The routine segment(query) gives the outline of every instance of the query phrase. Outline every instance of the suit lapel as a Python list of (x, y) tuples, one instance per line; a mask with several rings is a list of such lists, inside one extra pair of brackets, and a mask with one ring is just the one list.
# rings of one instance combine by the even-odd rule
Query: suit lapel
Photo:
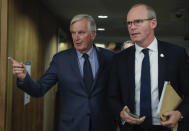
[(102, 54), (103, 56), (102, 51), (99, 47), (98, 49), (94, 44), (94, 48), (96, 49), (97, 57), (99, 65), (99, 68), (97, 72), (94, 80), (91, 88), (90, 87), (90, 91), (91, 93), (94, 88), (96, 82), (100, 74), (103, 69), (104, 66), (102, 65), (104, 64), (103, 62), (103, 58)]
[(70, 57), (71, 62), (71, 66), (76, 75), (76, 77), (78, 77), (80, 81), (82, 89), (83, 88), (88, 94), (89, 90), (85, 87), (84, 81), (83, 83), (83, 79), (80, 72), (78, 61), (78, 57), (75, 49), (73, 49), (71, 53), (71, 59)]
[[(99, 63), (99, 69), (97, 73), (97, 76), (98, 76), (101, 71), (103, 71), (103, 69), (104, 65), (103, 67), (104, 62), (103, 57), (104, 59), (102, 52), (103, 51), (99, 48), (96, 48), (98, 61)], [(97, 77), (96, 77), (96, 78), (97, 78)]]
[(132, 102), (129, 104), (131, 105), (130, 110), (134, 111), (135, 109), (134, 104), (135, 106), (134, 102), (135, 104), (135, 46), (134, 46), (132, 47), (131, 47), (129, 51), (127, 56), (128, 60), (127, 64), (128, 66), (128, 71), (129, 75), (128, 79), (129, 78), (128, 82), (128, 86), (130, 91), (130, 100), (128, 101)]
[[(158, 41), (158, 83), (159, 97), (161, 96), (162, 88), (163, 90), (164, 81), (165, 81), (167, 77), (166, 78), (166, 74), (167, 68), (166, 70), (167, 64), (167, 49), (163, 44), (162, 42)], [(130, 101), (131, 101), (131, 105), (134, 105), (134, 101), (131, 100), (135, 100), (135, 46), (133, 46), (130, 51), (129, 53), (130, 57), (128, 57), (128, 70), (131, 70), (127, 72), (129, 72), (129, 84), (128, 84), (130, 88), (131, 97), (132, 97)], [(130, 108), (136, 109), (134, 107), (134, 106)]]
[(167, 64), (167, 51), (163, 44), (163, 42), (162, 44), (159, 40), (158, 43), (158, 84), (159, 94), (159, 98), (160, 98), (164, 83), (164, 82), (166, 79), (166, 72), (167, 68), (166, 70)]
[(102, 56), (103, 54), (101, 49), (96, 47), (97, 46), (94, 46), (97, 52), (97, 57), (99, 64), (99, 68), (96, 76), (94, 80), (91, 88), (90, 89), (90, 90), (86, 88), (84, 83), (83, 80), (83, 79), (80, 72), (78, 61), (77, 57), (78, 59), (78, 57), (75, 49), (74, 48), (71, 54), (71, 58), (70, 59), (72, 60), (71, 65), (73, 70), (76, 74), (79, 79), (80, 79), (81, 83), (82, 86), (85, 91), (85, 92), (89, 93), (92, 92), (93, 88), (94, 90), (94, 87), (99, 75), (100, 75), (101, 71), (103, 71), (103, 66), (104, 68), (103, 64), (104, 66), (103, 60), (103, 56)]

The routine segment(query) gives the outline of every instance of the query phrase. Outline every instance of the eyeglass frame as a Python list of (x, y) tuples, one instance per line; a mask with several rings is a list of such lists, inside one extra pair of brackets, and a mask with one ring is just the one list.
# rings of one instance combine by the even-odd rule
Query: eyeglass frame
[(140, 23), (141, 25), (144, 21), (148, 21), (156, 18), (148, 18), (146, 19), (138, 19), (131, 21), (127, 21), (126, 24), (127, 22), (127, 27), (131, 27), (132, 25), (132, 24), (136, 26), (140, 26)]

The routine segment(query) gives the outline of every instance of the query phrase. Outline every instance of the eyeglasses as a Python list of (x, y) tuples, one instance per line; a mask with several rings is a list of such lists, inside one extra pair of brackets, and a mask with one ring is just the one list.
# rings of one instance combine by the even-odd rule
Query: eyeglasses
[(136, 26), (140, 26), (144, 21), (152, 20), (154, 18), (150, 18), (146, 19), (138, 19), (133, 21), (129, 21), (127, 22), (127, 26), (130, 27), (132, 26), (132, 24)]

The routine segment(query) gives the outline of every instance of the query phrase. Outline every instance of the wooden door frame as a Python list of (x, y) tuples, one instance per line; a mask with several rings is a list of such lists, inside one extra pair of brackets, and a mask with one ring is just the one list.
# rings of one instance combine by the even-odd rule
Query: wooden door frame
[(0, 131), (5, 131), (6, 113), (6, 96), (7, 78), (7, 26), (8, 8), (8, 0), (0, 0), (0, 33)]

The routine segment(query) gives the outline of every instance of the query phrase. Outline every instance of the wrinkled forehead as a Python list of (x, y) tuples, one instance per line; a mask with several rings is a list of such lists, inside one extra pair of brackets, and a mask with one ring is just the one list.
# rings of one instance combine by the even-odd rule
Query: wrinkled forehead
[(88, 21), (86, 19), (83, 19), (76, 21), (71, 24), (70, 29), (71, 32), (74, 32), (86, 30), (88, 31)]
[(138, 19), (144, 19), (148, 18), (148, 12), (146, 7), (142, 5), (140, 6), (134, 7), (130, 9), (127, 15), (127, 21), (132, 21)]

